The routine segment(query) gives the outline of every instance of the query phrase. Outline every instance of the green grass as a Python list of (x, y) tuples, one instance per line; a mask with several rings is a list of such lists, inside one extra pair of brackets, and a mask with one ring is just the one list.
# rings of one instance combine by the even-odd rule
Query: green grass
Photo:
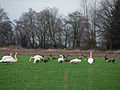
[[(120, 58), (117, 58), (115, 62), (115, 64), (111, 63), (106, 63), (103, 58), (96, 58), (95, 57), (96, 61), (93, 65), (89, 65), (86, 61), (82, 61), (82, 62), (78, 64), (62, 63), (62, 64), (57, 62), (57, 60), (53, 60), (47, 63), (40, 62), (35, 64), (32, 63), (34, 62), (28, 62), (30, 56), (18, 56), (19, 61), (18, 62), (13, 64), (9, 63), (0, 63), (0, 90), (120, 90)], [(0, 60), (1, 58), (4, 55), (0, 55)], [(74, 57), (70, 57), (70, 59), (72, 58)]]

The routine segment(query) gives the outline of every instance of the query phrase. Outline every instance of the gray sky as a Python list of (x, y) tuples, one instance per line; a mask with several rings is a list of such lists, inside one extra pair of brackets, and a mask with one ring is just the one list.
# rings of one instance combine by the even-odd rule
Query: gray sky
[[(6, 9), (4, 10), (8, 12), (8, 16), (9, 16), (11, 20), (18, 19), (20, 17), (23, 12), (27, 12), (29, 8), (32, 8), (33, 10), (40, 11), (48, 7), (57, 7), (59, 9), (59, 13), (65, 15), (67, 15), (69, 13), (79, 9), (80, 5), (80, 0), (0, 0), (0, 7)], [(87, 0), (91, 2), (94, 0)]]

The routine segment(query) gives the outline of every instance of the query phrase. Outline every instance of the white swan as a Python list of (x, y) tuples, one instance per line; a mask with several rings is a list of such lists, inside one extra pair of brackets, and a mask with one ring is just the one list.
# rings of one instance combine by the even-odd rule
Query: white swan
[(10, 56), (3, 56), (1, 61), (0, 59), (0, 62), (7, 63), (13, 63), (18, 61), (17, 56), (16, 58), (17, 53), (15, 53), (15, 60), (11, 55), (13, 54), (10, 54)]
[(43, 57), (39, 55), (36, 55), (33, 57), (30, 57), (29, 62), (33, 59), (32, 58), (34, 59), (34, 62), (32, 63), (36, 63), (36, 62), (41, 60), (42, 58), (43, 60)]
[(91, 64), (95, 61), (94, 60), (92, 57), (92, 52), (90, 52), (90, 58), (88, 59), (88, 63)]
[(74, 64), (79, 63), (82, 61), (78, 58), (72, 60), (68, 63), (76, 63)]
[(60, 63), (64, 61), (64, 59), (63, 55), (58, 55), (61, 57), (59, 58), (58, 59), (59, 64)]
[(10, 56), (6, 55), (8, 56), (3, 56), (1, 60), (5, 60), (3, 59), (8, 58), (11, 56), (12, 58), (12, 53), (10, 53)]

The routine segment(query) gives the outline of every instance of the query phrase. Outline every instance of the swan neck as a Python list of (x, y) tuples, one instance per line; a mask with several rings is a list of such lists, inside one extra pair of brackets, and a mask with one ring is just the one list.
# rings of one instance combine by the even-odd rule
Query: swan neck
[(32, 61), (30, 60), (34, 57), (30, 57), (29, 61)]
[(15, 53), (15, 60), (18, 61), (17, 56), (16, 58), (17, 53), (16, 55)]
[(90, 58), (92, 58), (92, 52), (90, 52)]
[(12, 53), (10, 53), (10, 56), (12, 56)]

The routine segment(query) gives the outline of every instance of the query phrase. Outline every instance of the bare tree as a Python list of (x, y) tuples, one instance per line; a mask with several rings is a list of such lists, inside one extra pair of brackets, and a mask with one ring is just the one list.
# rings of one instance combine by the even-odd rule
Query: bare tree
[(63, 24), (62, 19), (59, 15), (58, 17), (58, 9), (56, 8), (45, 8), (47, 9), (43, 10), (39, 13), (38, 14), (38, 18), (37, 20), (38, 24), (39, 28), (38, 26), (38, 31), (40, 31), (38, 35), (39, 39), (39, 41), (41, 44), (42, 45), (45, 47), (48, 47), (49, 45), (56, 48), (57, 47), (61, 46), (62, 44), (62, 30)]
[(94, 33), (91, 28), (91, 23), (90, 18), (91, 20), (90, 14), (91, 16), (90, 12), (91, 14), (90, 10), (90, 6), (91, 4), (87, 1), (89, 0), (80, 0), (81, 5), (80, 3), (80, 5), (82, 9), (80, 10), (83, 11), (83, 15), (86, 19), (85, 23), (87, 24), (85, 24), (87, 36), (86, 37), (86, 49), (93, 49), (94, 48), (93, 45), (93, 39), (92, 41), (93, 37), (93, 33)]
[(82, 15), (79, 11), (75, 11), (77, 12), (74, 12), (70, 14), (69, 15), (67, 20), (66, 21), (67, 25), (68, 23), (67, 27), (68, 25), (70, 30), (71, 28), (71, 35), (70, 33), (72, 44), (74, 45), (71, 45), (75, 48), (76, 47), (83, 48), (84, 46), (84, 49), (87, 48), (87, 42), (86, 41), (88, 40), (87, 36), (88, 38), (87, 26), (86, 28), (87, 21), (86, 23), (86, 18), (82, 16)]
[(3, 8), (0, 8), (0, 45), (8, 45), (12, 44), (12, 36), (13, 38), (12, 31), (13, 33), (12, 28), (12, 21), (11, 23), (7, 15), (7, 11), (6, 13)]
[(92, 4), (91, 5), (89, 12), (89, 17), (90, 17), (89, 21), (91, 25), (90, 26), (91, 28), (90, 29), (91, 43), (91, 49), (96, 49), (97, 47), (97, 40), (98, 36), (96, 35), (98, 35), (97, 30), (97, 6), (98, 8), (97, 3), (96, 1)]
[(35, 26), (36, 18), (36, 12), (34, 11), (30, 8), (28, 12), (29, 13), (23, 13), (21, 17), (20, 17), (18, 21), (16, 19), (16, 25), (15, 29), (17, 33), (15, 34), (18, 34), (19, 38), (18, 36), (18, 42), (21, 42), (19, 44), (22, 46), (34, 47), (36, 44), (36, 40), (35, 42), (36, 38), (36, 24)]
[(97, 26), (99, 27), (101, 36), (103, 37), (103, 42), (101, 43), (103, 43), (102, 47), (103, 46), (107, 49), (119, 49), (120, 47), (119, 48), (120, 44), (120, 31), (119, 33), (120, 25), (120, 0), (105, 0), (107, 1), (103, 1), (102, 0), (101, 5), (98, 11), (98, 24)]
[[(19, 20), (16, 21), (16, 31), (19, 37), (18, 36), (18, 41), (20, 44), (20, 45), (34, 48), (35, 47), (47, 48), (52, 47), (61, 47), (63, 44), (62, 35), (63, 37), (62, 32), (63, 23), (62, 21), (62, 17), (58, 16), (58, 9), (56, 8), (49, 8), (45, 9), (39, 12), (34, 11), (31, 9), (29, 9), (29, 11), (25, 13), (23, 13)], [(23, 39), (24, 38), (26, 39)]]

